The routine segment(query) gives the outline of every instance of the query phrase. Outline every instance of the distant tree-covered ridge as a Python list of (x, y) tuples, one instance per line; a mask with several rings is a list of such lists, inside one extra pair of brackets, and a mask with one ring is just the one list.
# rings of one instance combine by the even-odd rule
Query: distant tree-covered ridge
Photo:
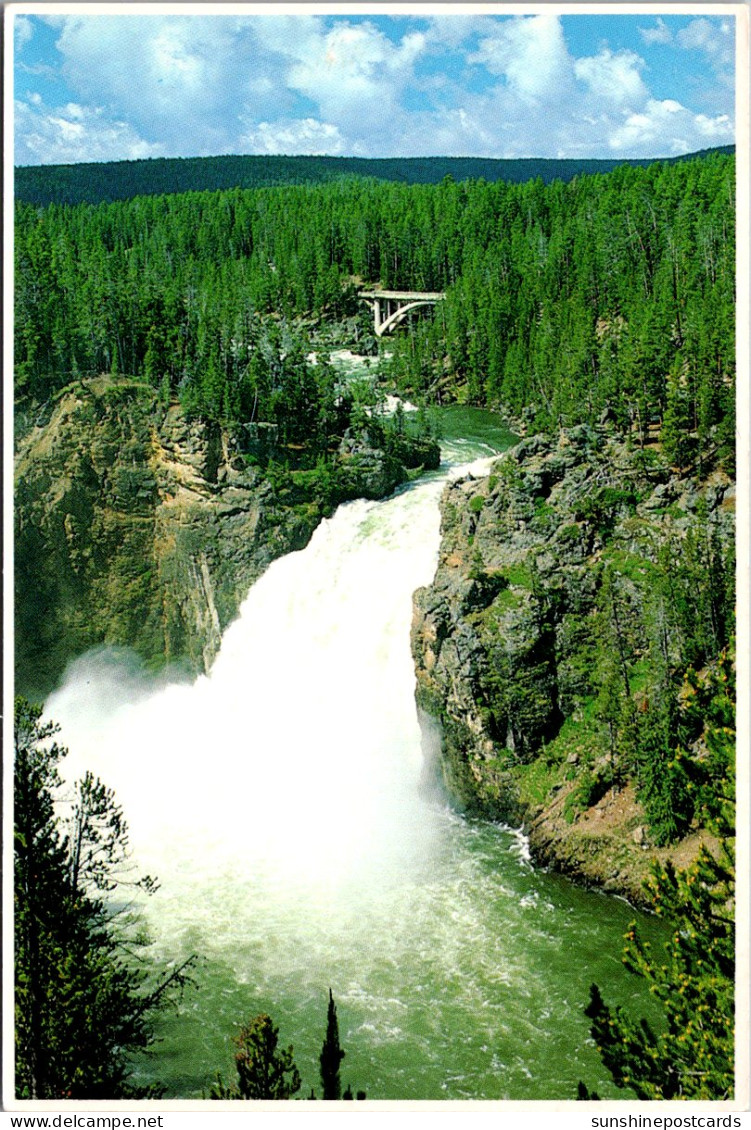
[[(399, 157), (376, 159), (325, 156), (225, 155), (212, 157), (147, 159), (130, 161), (18, 167), (15, 171), (15, 192), (17, 199), (40, 205), (51, 203), (96, 203), (127, 199), (137, 196), (196, 191), (326, 182), (346, 177), (367, 177), (410, 184), (439, 182), (448, 175), (457, 180), (478, 179), (519, 183), (539, 177), (547, 184), (556, 179), (567, 181), (581, 174), (608, 172), (622, 164), (647, 165), (649, 160), (520, 158), (510, 159), (439, 157)], [(731, 153), (735, 147), (727, 146), (714, 151)], [(679, 162), (683, 157), (668, 159)]]
[(121, 372), (144, 378), (168, 398), (177, 394), (186, 410), (205, 419), (279, 422), (294, 429), (296, 419), (310, 418), (311, 382), (303, 361), (308, 344), (301, 323), (360, 317), (361, 334), (368, 338), (369, 314), (356, 295), (362, 283), (446, 292), (446, 299), (410, 332), (390, 338), (392, 382), (432, 400), (459, 398), (524, 414), (537, 429), (597, 419), (607, 409), (617, 426), (642, 440), (651, 424), (661, 424), (672, 459), (685, 464), (712, 441), (731, 449), (734, 435), (735, 279), (734, 220), (735, 158), (713, 154), (674, 164), (624, 165), (608, 175), (581, 176), (566, 184), (443, 181), (437, 185), (409, 185), (352, 179), (330, 184), (139, 197), (129, 202), (74, 207), (17, 205), (15, 358), (17, 393), (34, 401), (44, 401), (81, 372)]

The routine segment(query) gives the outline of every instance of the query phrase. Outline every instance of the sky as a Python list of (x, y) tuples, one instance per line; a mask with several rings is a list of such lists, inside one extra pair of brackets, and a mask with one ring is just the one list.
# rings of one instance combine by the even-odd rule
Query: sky
[(625, 158), (669, 156), (734, 142), (734, 16), (700, 9), (684, 15), (638, 11), (633, 14), (559, 14), (542, 4), (521, 15), (496, 15), (491, 4), (476, 14), (465, 4), (453, 14), (431, 14), (431, 7), (414, 8), (414, 15), (371, 14), (362, 2), (349, 15), (287, 14), (270, 4), (263, 13), (193, 14), (166, 9), (148, 13), (92, 14), (84, 4), (63, 14), (13, 14), (15, 164), (23, 165), (224, 154), (323, 154), (368, 157), (444, 155), (494, 157)]

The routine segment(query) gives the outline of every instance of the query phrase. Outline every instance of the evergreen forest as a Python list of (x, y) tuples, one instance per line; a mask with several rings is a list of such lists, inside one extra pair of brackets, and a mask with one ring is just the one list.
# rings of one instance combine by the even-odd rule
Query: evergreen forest
[(355, 179), (323, 185), (141, 197), (128, 202), (77, 207), (16, 205), (16, 393), (43, 402), (77, 375), (116, 371), (143, 378), (168, 397), (177, 394), (188, 413), (223, 421), (271, 420), (295, 429), (295, 420), (324, 417), (330, 406), (306, 365), (306, 321), (360, 316), (364, 346), (368, 347), (369, 317), (357, 293), (362, 285), (447, 292), (434, 317), (396, 341), (390, 374), (398, 387), (432, 400), (461, 399), (527, 416), (535, 429), (596, 420), (607, 409), (624, 433), (634, 430), (643, 438), (650, 423), (661, 422), (670, 451), (682, 457), (717, 440), (728, 454), (734, 438), (734, 159), (721, 154), (670, 165), (622, 166), (606, 176), (585, 176), (545, 186), (539, 179), (520, 185), (447, 179), (438, 185), (405, 185)]
[[(604, 1062), (616, 1083), (645, 1098), (725, 1098), (732, 1094), (733, 1034), (734, 548), (708, 520), (701, 500), (674, 540), (655, 541), (649, 568), (611, 541), (612, 526), (669, 478), (698, 485), (735, 472), (735, 161), (732, 153), (715, 151), (683, 160), (620, 164), (606, 171), (576, 170), (569, 179), (496, 180), (484, 163), (440, 166), (441, 177), (397, 161), (389, 172), (349, 164), (342, 175), (320, 157), (284, 170), (284, 157), (260, 170), (271, 184), (240, 188), (228, 162), (251, 158), (213, 158), (217, 188), (173, 191), (200, 182), (196, 162), (137, 162), (132, 195), (103, 169), (87, 204), (85, 182), (61, 168), (40, 189), (31, 170), (17, 170), (15, 241), (15, 396), (21, 422), (80, 379), (106, 373), (144, 383), (163, 406), (179, 402), (188, 418), (220, 426), (274, 424), (283, 443), (324, 461), (357, 412), (357, 401), (344, 403), (334, 370), (326, 362), (327, 332), (375, 359), (382, 386), (427, 406), (456, 402), (499, 410), (526, 436), (582, 425), (603, 428), (628, 451), (628, 482), (606, 476), (566, 526), (572, 543), (589, 531), (600, 537), (604, 565), (593, 584), (593, 602), (575, 623), (583, 702), (611, 760), (607, 771), (582, 775), (575, 802), (589, 809), (606, 790), (635, 779), (654, 846), (671, 846), (695, 826), (709, 832), (715, 852), (704, 851), (687, 871), (657, 866), (645, 900), (677, 925), (667, 965), (659, 963), (633, 934), (627, 941), (625, 964), (647, 980), (666, 1011), (665, 1031), (657, 1034), (606, 1003), (593, 985), (587, 1013)], [(37, 963), (54, 975), (65, 959), (63, 931), (85, 952), (88, 934), (108, 953), (106, 901), (96, 891), (77, 909), (81, 885), (71, 875), (71, 833), (52, 827), (48, 794), (58, 754), (38, 752), (39, 714), (24, 706), (19, 749), (43, 807), (48, 852), (43, 881), (62, 890), (65, 911), (43, 939), (28, 880), (30, 829), (17, 829), (22, 1006), (23, 1086), (27, 1095), (59, 1094), (64, 1082), (40, 1079), (42, 1023), (49, 1023)], [(445, 298), (399, 333), (379, 341), (360, 291), (374, 288), (443, 292)], [(163, 983), (148, 989), (117, 964), (103, 987), (108, 1009), (129, 1001), (129, 1030), (112, 1045), (146, 1047)], [(335, 1012), (329, 1016), (328, 1069), (321, 1060), (322, 1086), (338, 1090), (339, 1051)], [(242, 1097), (250, 1028), (238, 1042), (239, 1089), (220, 1090), (216, 1097)], [(110, 1077), (95, 1078), (87, 1098), (125, 1077), (119, 1050)], [(554, 635), (562, 620), (539, 585), (534, 593)], [(71, 1039), (55, 1029), (57, 1014), (49, 1020), (52, 1044), (69, 1056)], [(535, 774), (548, 755), (546, 733), (535, 751)], [(35, 807), (22, 798), (19, 814), (31, 820)], [(479, 560), (474, 583), (491, 584)], [(536, 499), (535, 521), (546, 519), (544, 500)], [(266, 1041), (277, 1032), (262, 1016)], [(291, 1048), (279, 1071), (292, 1071)]]

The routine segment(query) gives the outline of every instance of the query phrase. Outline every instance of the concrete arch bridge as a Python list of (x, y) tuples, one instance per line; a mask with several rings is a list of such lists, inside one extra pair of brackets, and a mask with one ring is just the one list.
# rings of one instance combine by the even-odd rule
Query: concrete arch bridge
[(435, 304), (446, 297), (444, 292), (427, 292), (382, 290), (360, 291), (358, 296), (372, 307), (374, 314), (375, 335), (379, 337), (392, 331), (413, 310), (421, 307)]

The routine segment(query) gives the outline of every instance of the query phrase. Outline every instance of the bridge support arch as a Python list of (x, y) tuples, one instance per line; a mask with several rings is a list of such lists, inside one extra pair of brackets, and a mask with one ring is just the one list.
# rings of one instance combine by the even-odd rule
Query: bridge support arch
[(374, 313), (374, 326), (376, 336), (380, 337), (390, 332), (405, 319), (410, 311), (424, 306), (433, 305), (445, 298), (445, 292), (425, 292), (374, 290), (360, 292), (359, 297), (370, 305)]

